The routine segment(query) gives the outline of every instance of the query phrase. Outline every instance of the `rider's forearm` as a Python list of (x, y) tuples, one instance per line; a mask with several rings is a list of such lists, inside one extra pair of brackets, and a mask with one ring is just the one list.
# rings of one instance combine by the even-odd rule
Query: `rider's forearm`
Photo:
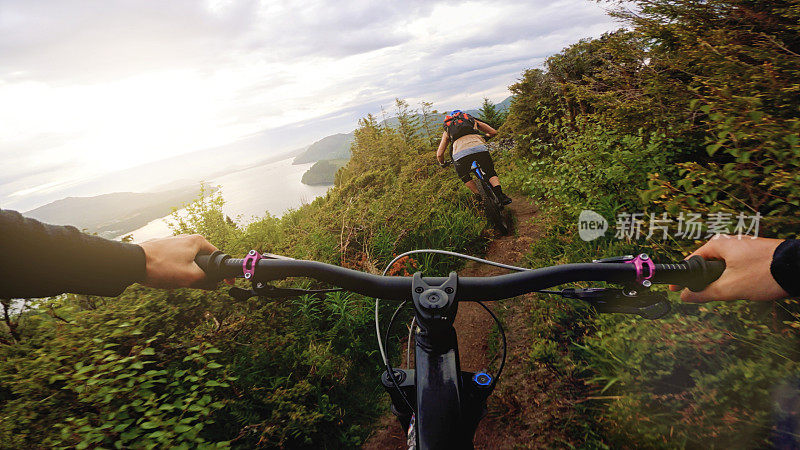
[(0, 291), (0, 298), (29, 298), (51, 296), (66, 292), (108, 296), (117, 296), (129, 285), (145, 278), (145, 254), (140, 246), (113, 241), (82, 233), (74, 227), (50, 225), (25, 217), (15, 211), (1, 210), (0, 215), (0, 271), (3, 281)]
[(439, 162), (442, 163), (444, 162), (444, 157), (446, 146), (446, 142), (443, 146), (440, 142), (440, 144), (437, 150), (436, 157)]
[(495, 136), (498, 132), (494, 128), (483, 122), (478, 121), (476, 124), (479, 131), (481, 131), (485, 133), (486, 137), (490, 138)]

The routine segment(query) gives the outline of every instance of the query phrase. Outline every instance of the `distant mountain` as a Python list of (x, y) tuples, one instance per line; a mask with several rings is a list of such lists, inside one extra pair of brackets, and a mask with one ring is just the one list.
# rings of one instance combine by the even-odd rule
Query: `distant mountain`
[(175, 180), (186, 180), (190, 185), (197, 186), (200, 181), (208, 181), (225, 174), (274, 161), (293, 157), (306, 149), (305, 145), (299, 149), (304, 134), (295, 131), (289, 132), (283, 128), (276, 128), (248, 136), (231, 143), (191, 152), (117, 171), (109, 172), (63, 189), (53, 190), (47, 189), (25, 196), (24, 199), (4, 198), (0, 197), (0, 201), (6, 209), (27, 210), (70, 196), (75, 197), (93, 196), (99, 193), (120, 192), (155, 192), (181, 187)]
[(354, 139), (354, 132), (345, 134), (342, 133), (328, 136), (312, 144), (302, 153), (295, 157), (293, 164), (302, 164), (324, 160), (341, 159), (350, 159), (350, 147)]
[[(506, 112), (509, 110), (510, 106), (513, 96), (509, 96), (501, 102), (495, 105), (498, 111), (502, 112)], [(480, 109), (471, 109), (469, 110), (465, 110), (465, 112), (475, 117), (480, 117)]]
[(199, 185), (166, 191), (147, 193), (119, 192), (89, 197), (69, 197), (55, 201), (24, 213), (24, 215), (48, 223), (63, 225), (71, 225), (108, 238), (112, 238), (136, 230), (151, 221), (169, 215), (173, 207), (179, 207), (196, 199), (199, 194)]
[(512, 101), (513, 100), (513, 96), (509, 96), (500, 103), (496, 105), (496, 106), (499, 111), (508, 112)]
[[(429, 122), (432, 126), (441, 127), (445, 117), (445, 113), (451, 110), (430, 115)], [(498, 111), (504, 112), (508, 111), (513, 96), (509, 96), (501, 102), (495, 105)], [(382, 124), (387, 124), (392, 127), (397, 127), (399, 124), (397, 117), (392, 117), (380, 122)], [(473, 117), (479, 117), (481, 113), (479, 109), (462, 110)], [(417, 114), (412, 117), (422, 123), (423, 118), (423, 114)]]

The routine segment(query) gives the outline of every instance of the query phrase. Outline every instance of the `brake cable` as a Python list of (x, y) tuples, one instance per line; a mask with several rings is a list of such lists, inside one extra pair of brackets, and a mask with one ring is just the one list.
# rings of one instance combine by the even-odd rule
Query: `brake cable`
[(414, 316), (409, 326), (409, 330), (407, 338), (407, 348), (406, 361), (408, 366), (410, 367), (411, 357), (411, 345), (413, 334), (413, 329), (415, 325), (416, 321), (416, 316)]
[[(503, 350), (501, 363), (495, 376), (494, 381), (495, 383), (499, 380), (506, 362), (507, 350), (507, 342), (504, 330), (502, 324), (496, 315), (481, 301), (476, 302), (485, 309), (491, 316), (494, 320), (500, 332), (503, 344)], [(494, 359), (491, 361), (494, 362)]]
[[(388, 263), (382, 274), (385, 277), (393, 264), (404, 257), (414, 254), (425, 253), (446, 255), (481, 263), (506, 269), (520, 272), (532, 270), (530, 269), (509, 265), (468, 255), (450, 251), (435, 249), (419, 249), (405, 252), (397, 256)], [(379, 349), (382, 358), (385, 364), (387, 363), (387, 358), (384, 346), (381, 337), (381, 333), (379, 321), (379, 309), (380, 299), (376, 298), (375, 303), (375, 318), (376, 332)]]

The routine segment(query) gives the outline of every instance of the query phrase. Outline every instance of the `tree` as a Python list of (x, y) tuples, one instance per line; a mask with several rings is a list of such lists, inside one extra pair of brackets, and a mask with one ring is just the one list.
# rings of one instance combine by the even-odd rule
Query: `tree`
[(420, 143), (418, 132), (420, 126), (418, 118), (415, 111), (409, 109), (409, 103), (399, 98), (394, 99), (397, 112), (398, 130), (401, 136), (407, 145), (412, 148), (417, 148)]
[(497, 129), (505, 122), (506, 114), (498, 110), (495, 104), (487, 98), (484, 98), (479, 113), (478, 119), (486, 123), (493, 128)]
[(422, 101), (420, 104), (420, 109), (422, 117), (422, 131), (424, 131), (424, 137), (425, 145), (431, 147), (437, 144), (440, 136), (435, 132), (441, 130), (433, 125), (437, 119), (437, 115), (436, 111), (432, 109), (433, 104), (430, 102)]

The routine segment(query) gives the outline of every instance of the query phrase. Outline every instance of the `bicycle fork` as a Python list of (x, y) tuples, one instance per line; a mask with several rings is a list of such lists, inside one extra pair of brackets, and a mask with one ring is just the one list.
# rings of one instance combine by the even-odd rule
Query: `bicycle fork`
[[(478, 425), (487, 413), (486, 402), (494, 387), (492, 378), (487, 374), (480, 372), (461, 371), (460, 382), (462, 389), (460, 418), (461, 422), (454, 428), (445, 431), (438, 437), (447, 441), (445, 448), (472, 448), (472, 440)], [(383, 371), (381, 381), (384, 388), (390, 396), (391, 402), (391, 410), (404, 430), (408, 430), (415, 413), (404, 402), (402, 395), (389, 378), (387, 372)], [(399, 387), (415, 408), (417, 392), (414, 369), (394, 369), (395, 376)], [(454, 442), (461, 442), (455, 446)], [(417, 435), (421, 432), (416, 430)]]
[(457, 310), (456, 292), (457, 276), (454, 271), (442, 286), (429, 286), (423, 282), (420, 273), (415, 273), (412, 289), (417, 327), (415, 331), (415, 369), (394, 369), (394, 383), (385, 370), (380, 378), (391, 399), (393, 412), (404, 429), (408, 431), (412, 418), (415, 422), (417, 448), (423, 449), (446, 448), (472, 448), (472, 440), (478, 424), (487, 413), (486, 402), (495, 385), (491, 376), (485, 373), (460, 370), (456, 331), (453, 325)]

